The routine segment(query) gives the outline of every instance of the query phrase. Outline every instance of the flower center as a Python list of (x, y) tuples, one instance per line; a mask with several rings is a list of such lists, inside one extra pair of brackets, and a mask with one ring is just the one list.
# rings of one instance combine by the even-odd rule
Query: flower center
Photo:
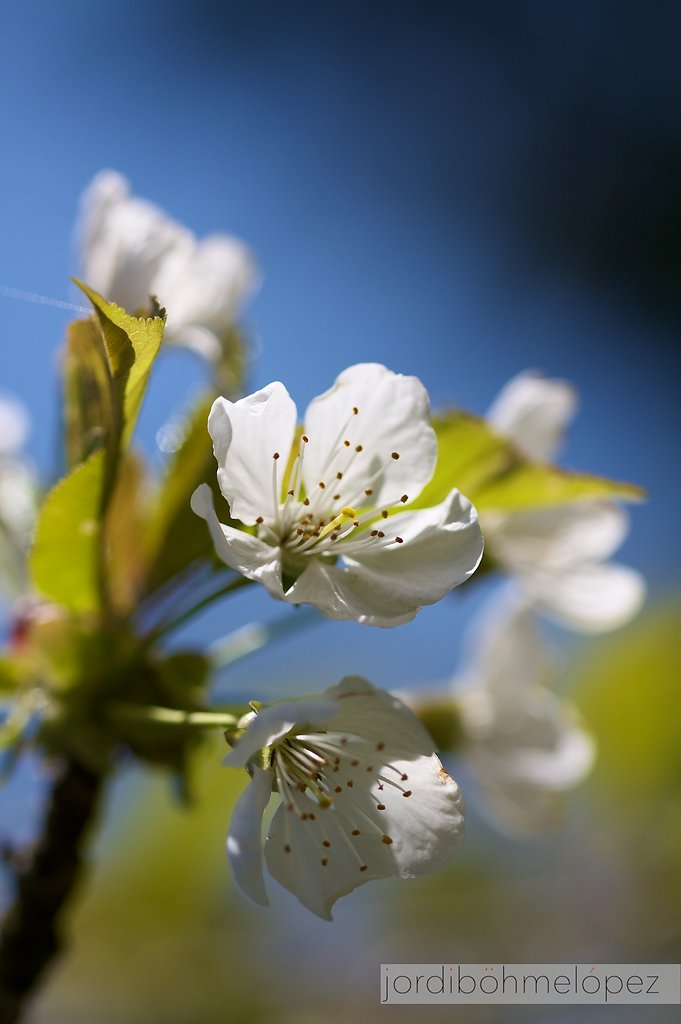
[[(408, 775), (398, 767), (384, 760), (382, 752), (386, 744), (381, 741), (373, 743), (360, 737), (331, 732), (290, 734), (273, 746), (271, 755), (277, 788), (287, 813), (295, 814), (310, 827), (321, 846), (321, 865), (325, 866), (334, 859), (331, 836), (339, 834), (325, 825), (325, 815), (343, 796), (343, 842), (350, 847), (361, 871), (367, 871), (369, 866), (353, 844), (361, 835), (390, 846), (394, 839), (361, 807), (361, 800), (369, 796), (379, 813), (387, 810), (382, 795), (388, 789), (398, 790), (405, 799), (413, 796), (408, 784)], [(284, 849), (287, 854), (293, 852), (293, 840), (290, 834)]]
[[(384, 506), (375, 506), (372, 496), (401, 455), (396, 451), (389, 452), (382, 458), (374, 456), (369, 465), (364, 445), (353, 429), (359, 415), (359, 407), (353, 406), (352, 411), (330, 448), (322, 466), (319, 480), (306, 486), (304, 474), (306, 448), (315, 441), (305, 433), (300, 435), (297, 452), (284, 461), (280, 452), (273, 452), (272, 491), (276, 511), (274, 519), (261, 516), (256, 520), (259, 537), (272, 545), (281, 547), (294, 568), (300, 558), (311, 555), (336, 557), (342, 552), (335, 550), (337, 543), (343, 542), (342, 554), (350, 556), (371, 543), (402, 544), (403, 540), (393, 529), (385, 530), (390, 513), (400, 511), (410, 498), (407, 494)], [(367, 461), (365, 473), (357, 472), (357, 459)]]

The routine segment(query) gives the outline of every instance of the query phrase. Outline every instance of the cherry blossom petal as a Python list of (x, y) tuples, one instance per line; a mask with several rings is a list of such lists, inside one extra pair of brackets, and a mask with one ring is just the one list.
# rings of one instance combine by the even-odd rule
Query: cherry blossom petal
[(242, 893), (259, 906), (269, 906), (264, 881), (262, 867), (262, 819), (272, 794), (273, 774), (255, 766), (253, 770), (252, 778), (237, 803), (232, 813), (226, 847), (229, 860), (235, 881)]
[(276, 382), (234, 403), (219, 397), (213, 405), (208, 420), (208, 429), (211, 436), (218, 465), (218, 481), (222, 492), (230, 505), (232, 516), (247, 525), (254, 525), (259, 518), (277, 518), (285, 469), (293, 441), (296, 424), (296, 407), (283, 384)]
[(499, 393), (487, 413), (486, 419), (498, 432), (509, 438), (527, 458), (543, 461), (553, 460), (577, 408), (577, 396), (571, 385), (565, 381), (546, 378), (536, 373), (525, 371), (510, 380)]
[(231, 568), (249, 578), (263, 583), (274, 597), (283, 598), (283, 590), (281, 580), (281, 566), (277, 549), (266, 544), (258, 538), (248, 533), (220, 523), (215, 512), (213, 495), (208, 484), (201, 484), (191, 497), (191, 509), (207, 522), (211, 537), (218, 557)]
[(312, 401), (305, 415), (305, 431), (310, 440), (305, 452), (304, 479), (309, 492), (321, 482), (328, 483), (338, 471), (343, 472), (341, 491), (345, 505), (366, 505), (365, 490), (371, 488), (373, 505), (395, 504), (404, 493), (411, 499), (417, 497), (434, 472), (437, 455), (437, 439), (431, 424), (427, 392), (417, 378), (394, 373), (382, 365), (369, 363), (352, 366), (343, 371), (329, 390)]
[(636, 570), (617, 564), (590, 564), (570, 569), (562, 574), (536, 573), (529, 582), (529, 587), (539, 606), (563, 625), (582, 632), (599, 633), (619, 628), (631, 619), (641, 608), (645, 599), (646, 587), (643, 577)]
[(629, 530), (629, 518), (625, 509), (611, 502), (586, 501), (558, 506), (525, 510), (512, 513), (489, 513), (484, 516), (485, 535), (488, 539), (492, 556), (511, 569), (538, 568), (557, 572), (592, 561), (602, 561), (610, 557), (621, 545)]
[[(451, 860), (463, 835), (463, 806), (459, 789), (432, 751), (432, 740), (411, 711), (387, 692), (375, 689), (363, 679), (350, 677), (321, 695), (335, 698), (339, 709), (326, 723), (324, 733), (299, 734), (299, 742), (329, 755), (329, 767), (320, 769), (321, 775), (328, 773), (333, 801), (328, 807), (305, 795), (279, 809), (274, 817), (264, 849), (270, 874), (322, 918), (330, 919), (333, 902), (367, 880), (393, 876), (410, 877), (434, 870)], [(343, 757), (333, 761), (333, 751), (343, 751)]]

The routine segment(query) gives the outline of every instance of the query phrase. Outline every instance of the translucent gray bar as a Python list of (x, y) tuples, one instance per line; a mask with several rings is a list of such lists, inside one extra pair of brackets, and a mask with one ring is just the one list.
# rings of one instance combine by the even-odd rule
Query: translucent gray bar
[(678, 1004), (681, 1000), (681, 966), (677, 964), (441, 964), (381, 964), (380, 999), (381, 1004), (565, 1004), (649, 1005), (654, 1004)]

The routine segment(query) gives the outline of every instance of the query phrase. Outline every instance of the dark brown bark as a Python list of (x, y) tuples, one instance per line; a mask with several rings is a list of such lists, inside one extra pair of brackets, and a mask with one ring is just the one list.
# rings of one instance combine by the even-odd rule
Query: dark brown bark
[(57, 766), (42, 836), (31, 851), (14, 857), (16, 876), (15, 899), (0, 928), (0, 1024), (13, 1024), (20, 1019), (26, 1004), (35, 991), (46, 969), (63, 948), (60, 914), (81, 876), (83, 845), (89, 825), (95, 814), (101, 789), (101, 778), (76, 761), (64, 759)]

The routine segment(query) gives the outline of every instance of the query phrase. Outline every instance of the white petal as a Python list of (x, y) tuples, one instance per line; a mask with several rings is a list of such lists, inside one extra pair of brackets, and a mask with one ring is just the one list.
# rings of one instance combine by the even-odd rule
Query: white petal
[(552, 460), (575, 413), (577, 405), (577, 396), (571, 385), (562, 380), (546, 378), (536, 373), (525, 372), (516, 376), (504, 386), (497, 396), (487, 414), (487, 419), (498, 432), (509, 438), (526, 457), (542, 461)]
[[(452, 858), (463, 835), (463, 805), (458, 787), (445, 771), (437, 757), (432, 754), (432, 741), (414, 714), (391, 695), (351, 676), (324, 694), (333, 697), (340, 708), (326, 723), (326, 735), (342, 735), (346, 741), (342, 748), (346, 754), (337, 770), (328, 775), (333, 785), (333, 806), (324, 808), (308, 796), (297, 802), (313, 813), (303, 821), (295, 810), (282, 806), (275, 815), (264, 849), (271, 874), (315, 913), (328, 920), (334, 901), (367, 880), (393, 876), (409, 877), (438, 869)], [(312, 742), (313, 736), (300, 738)]]
[(562, 624), (572, 629), (589, 633), (599, 633), (619, 628), (637, 614), (645, 599), (646, 588), (644, 579), (639, 573), (628, 567), (609, 563), (580, 566), (562, 574), (537, 574), (523, 578), (523, 583), (527, 590), (536, 600), (540, 608)]
[(327, 617), (338, 620), (352, 620), (364, 624), (390, 628), (410, 621), (417, 613), (419, 607), (409, 606), (405, 611), (405, 602), (398, 597), (394, 597), (388, 587), (379, 588), (364, 580), (360, 575), (342, 567), (328, 564), (316, 559), (311, 559), (301, 575), (285, 595), (285, 601), (294, 604), (311, 604)]
[(24, 405), (19, 400), (8, 394), (0, 394), (0, 458), (18, 453), (25, 445), (30, 427), (30, 420), (28, 412)]
[[(296, 421), (296, 407), (283, 384), (274, 382), (261, 390), (236, 402), (231, 402), (224, 398), (217, 399), (212, 408), (208, 421), (208, 429), (213, 441), (215, 455), (218, 462), (218, 480), (222, 492), (230, 505), (232, 516), (251, 526), (259, 517), (274, 518), (281, 496), (283, 479), (295, 433)], [(277, 461), (273, 457), (275, 453), (279, 454)]]
[(284, 736), (298, 723), (313, 728), (323, 726), (337, 712), (337, 704), (331, 699), (320, 697), (285, 701), (266, 707), (250, 720), (247, 730), (223, 760), (223, 764), (237, 767), (244, 766), (255, 753)]
[(555, 674), (554, 662), (539, 632), (531, 600), (511, 584), (504, 587), (485, 603), (482, 611), (466, 632), (463, 659), (464, 669), (461, 674), (464, 678), (477, 680), (486, 690), (497, 691), (496, 699), (510, 703), (517, 701), (517, 692), (531, 686), (546, 684)]
[(512, 513), (491, 513), (484, 516), (483, 527), (491, 556), (509, 569), (519, 571), (538, 568), (559, 572), (584, 563), (605, 560), (621, 545), (628, 531), (629, 519), (625, 509), (611, 502), (587, 501), (552, 507), (540, 508)]
[[(431, 424), (427, 392), (417, 378), (396, 374), (379, 364), (358, 364), (345, 370), (328, 391), (312, 401), (305, 415), (305, 431), (310, 440), (305, 450), (304, 479), (309, 492), (321, 481), (327, 483), (340, 471), (343, 475), (341, 491), (343, 503), (352, 506), (366, 503), (364, 492), (368, 486), (373, 490), (372, 501), (377, 506), (397, 502), (403, 494), (415, 499), (433, 474), (437, 455), (437, 440)], [(344, 446), (344, 439), (350, 442), (349, 448)], [(400, 455), (398, 460), (392, 458), (393, 453)], [(361, 444), (361, 453), (355, 450)]]
[(160, 301), (168, 307), (168, 323), (176, 343), (184, 343), (185, 330), (197, 325), (217, 335), (226, 332), (236, 319), (245, 300), (255, 288), (256, 272), (253, 257), (245, 245), (237, 239), (226, 235), (216, 235), (205, 239), (195, 245), (188, 260), (182, 265), (165, 264), (156, 282)]
[[(421, 606), (435, 603), (453, 588), (468, 579), (482, 559), (483, 543), (475, 509), (458, 491), (453, 491), (440, 505), (395, 515), (380, 523), (385, 535), (385, 540), (347, 547), (354, 555), (344, 558), (345, 566), (315, 566), (314, 572), (308, 567), (287, 595), (287, 600), (313, 603), (332, 618), (354, 618), (366, 624), (393, 626), (412, 619)], [(396, 536), (401, 536), (403, 543), (394, 542)]]
[(262, 820), (264, 812), (272, 794), (273, 773), (254, 767), (252, 778), (233, 810), (227, 841), (227, 853), (236, 883), (242, 892), (256, 904), (262, 906), (269, 905), (264, 883), (262, 868)]
[(183, 265), (196, 244), (193, 235), (171, 219), (154, 204), (130, 195), (127, 181), (112, 171), (97, 176), (83, 197), (80, 229), (82, 274), (86, 281), (107, 298), (123, 306), (130, 312), (147, 305), (150, 294), (156, 293), (159, 274), (171, 259)]
[(574, 708), (542, 687), (532, 687), (517, 695), (515, 711), (508, 715), (508, 708), (497, 708), (497, 720), (487, 728), (486, 735), (476, 735), (468, 714), (464, 713), (464, 723), (469, 732), (469, 744), (464, 750), (477, 785), (495, 821), (511, 832), (535, 832), (554, 825), (560, 805), (556, 795), (580, 783), (590, 771), (595, 757), (595, 746), (592, 737), (582, 729)]
[(251, 579), (263, 583), (273, 596), (283, 600), (283, 590), (281, 580), (281, 568), (278, 548), (271, 547), (252, 535), (219, 522), (215, 511), (213, 495), (208, 484), (201, 484), (193, 494), (190, 503), (193, 511), (207, 522), (210, 533), (217, 555), (230, 567)]

